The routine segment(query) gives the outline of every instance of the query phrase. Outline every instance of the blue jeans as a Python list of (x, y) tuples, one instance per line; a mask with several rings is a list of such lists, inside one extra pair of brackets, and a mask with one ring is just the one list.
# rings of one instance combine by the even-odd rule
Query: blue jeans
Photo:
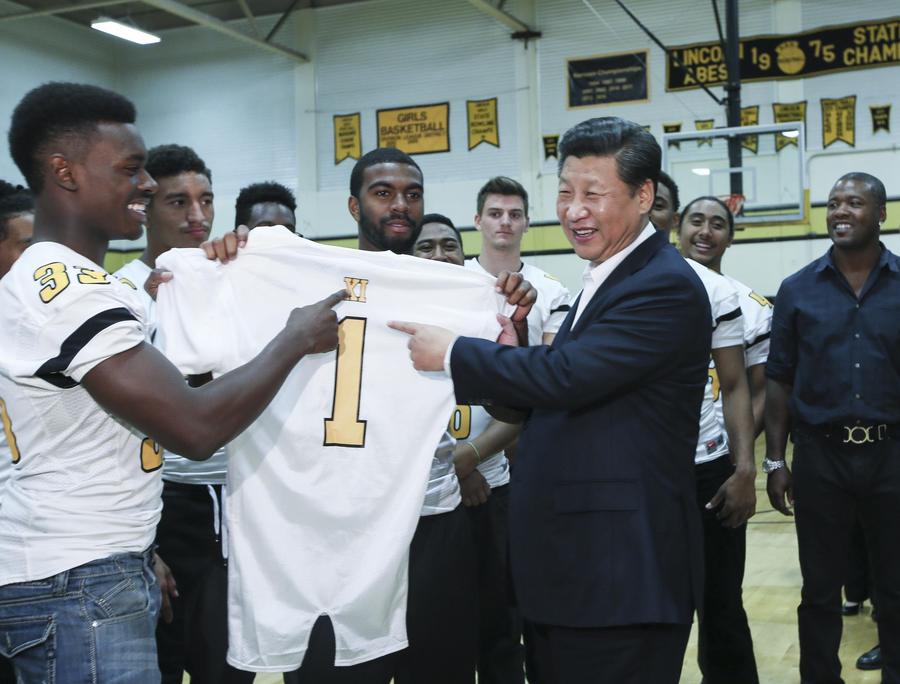
[(157, 684), (160, 680), (154, 635), (160, 603), (160, 591), (152, 566), (152, 556), (149, 550), (143, 553), (120, 554), (82, 565), (43, 580), (15, 583), (0, 587), (0, 654), (12, 659), (20, 681), (30, 684)]

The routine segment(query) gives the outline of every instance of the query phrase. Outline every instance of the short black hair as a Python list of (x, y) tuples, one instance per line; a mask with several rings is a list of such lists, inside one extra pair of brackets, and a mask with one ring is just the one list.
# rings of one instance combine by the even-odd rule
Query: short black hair
[(677, 213), (680, 203), (677, 184), (674, 181), (666, 172), (660, 170), (658, 179), (658, 183), (666, 186), (671, 196), (672, 202), (672, 211)]
[(689, 215), (690, 209), (695, 203), (702, 201), (711, 201), (718, 204), (725, 209), (726, 215), (728, 219), (729, 231), (729, 236), (733, 237), (735, 231), (734, 216), (731, 210), (723, 200), (715, 196), (700, 196), (690, 201), (685, 207), (680, 216), (679, 223), (679, 232), (687, 216)]
[(526, 218), (529, 210), (528, 193), (522, 185), (513, 179), (505, 176), (496, 176), (488, 181), (479, 191), (476, 202), (477, 214), (480, 216), (483, 210), (484, 204), (488, 195), (493, 194), (505, 196), (519, 196), (523, 201), (523, 205)]
[(451, 219), (444, 215), (437, 213), (429, 213), (424, 216), (421, 223), (422, 227), (430, 223), (437, 223), (445, 225), (452, 229), (456, 235), (461, 247), (463, 244), (462, 236), (459, 230), (453, 223)]
[(151, 148), (148, 152), (145, 170), (156, 180), (176, 176), (183, 173), (192, 172), (204, 175), (212, 184), (211, 172), (204, 162), (191, 147), (174, 144), (163, 144)]
[(395, 148), (377, 148), (361, 156), (353, 167), (350, 178), (350, 194), (359, 199), (364, 171), (371, 166), (384, 163), (397, 163), (406, 164), (414, 167), (422, 174), (421, 168), (407, 153)]
[(292, 191), (282, 184), (272, 181), (250, 184), (240, 190), (235, 205), (235, 228), (249, 223), (252, 207), (257, 204), (270, 202), (280, 204), (285, 206), (294, 212), (297, 206), (295, 197)]
[(575, 125), (564, 133), (559, 143), (559, 171), (561, 172), (566, 159), (571, 156), (578, 158), (589, 156), (611, 156), (615, 158), (618, 178), (631, 188), (633, 195), (646, 180), (652, 180), (655, 189), (661, 168), (661, 150), (655, 138), (639, 124), (616, 117), (599, 117), (587, 120)]
[(50, 82), (33, 89), (26, 94), (13, 111), (8, 138), (11, 156), (34, 194), (39, 194), (43, 187), (42, 168), (40, 156), (50, 144), (67, 137), (71, 144), (83, 144), (97, 129), (98, 124), (103, 122), (133, 124), (136, 119), (136, 111), (132, 102), (117, 93), (92, 85), (58, 82)]
[(845, 181), (856, 181), (861, 182), (867, 185), (878, 207), (886, 206), (886, 192), (885, 187), (882, 181), (873, 175), (863, 172), (850, 172), (843, 175), (836, 181), (835, 185), (840, 182)]
[(28, 189), (20, 185), (14, 185), (0, 179), (0, 243), (8, 238), (7, 222), (24, 214), (33, 213), (34, 207), (33, 196)]

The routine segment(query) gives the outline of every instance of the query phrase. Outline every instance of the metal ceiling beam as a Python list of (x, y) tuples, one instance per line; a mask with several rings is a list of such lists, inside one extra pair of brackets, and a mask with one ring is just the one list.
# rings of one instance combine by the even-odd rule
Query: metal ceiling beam
[(528, 34), (535, 34), (536, 32), (528, 25), (498, 7), (495, 6), (486, 0), (467, 0), (471, 5), (500, 22), (517, 33)]
[(34, 10), (12, 14), (0, 15), (0, 23), (25, 19), (35, 18), (102, 7), (124, 4), (133, 0), (91, 0), (87, 2), (70, 4), (38, 10)]
[(307, 56), (295, 50), (262, 40), (236, 29), (226, 22), (197, 10), (176, 0), (139, 0), (143, 3), (186, 19), (196, 24), (206, 27), (257, 47), (304, 64), (309, 61)]
[(245, 0), (237, 0), (237, 2), (245, 16), (252, 30), (256, 37), (261, 39), (262, 37), (255, 19), (250, 8)]
[(267, 42), (271, 41), (298, 4), (300, 0), (292, 0), (292, 1), (288, 8), (282, 14), (265, 38), (266, 43)]

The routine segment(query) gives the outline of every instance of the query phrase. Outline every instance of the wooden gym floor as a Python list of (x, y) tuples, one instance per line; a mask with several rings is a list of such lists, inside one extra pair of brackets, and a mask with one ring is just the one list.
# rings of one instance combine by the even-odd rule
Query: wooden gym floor
[[(798, 660), (799, 656), (796, 615), (801, 580), (793, 521), (772, 510), (765, 492), (765, 474), (757, 477), (758, 512), (750, 522), (748, 530), (747, 559), (744, 587), (744, 602), (750, 621), (761, 684), (799, 684)], [(844, 633), (840, 654), (844, 669), (843, 676), (846, 684), (878, 684), (881, 680), (880, 671), (862, 672), (855, 668), (855, 659), (877, 643), (876, 627), (870, 617), (870, 607), (867, 602), (860, 615), (844, 619)], [(700, 674), (696, 664), (696, 629), (689, 643), (681, 679), (681, 684), (700, 684)], [(281, 676), (265, 674), (256, 676), (256, 684), (274, 684), (282, 682)], [(757, 463), (762, 463), (763, 445), (761, 439), (757, 444)]]

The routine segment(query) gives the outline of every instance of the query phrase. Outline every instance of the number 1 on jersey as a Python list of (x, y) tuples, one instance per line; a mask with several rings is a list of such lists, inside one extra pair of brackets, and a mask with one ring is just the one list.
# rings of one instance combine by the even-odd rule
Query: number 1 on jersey
[(338, 327), (339, 337), (337, 352), (333, 409), (331, 417), (325, 419), (325, 446), (361, 447), (365, 445), (366, 421), (359, 418), (365, 333), (367, 320), (363, 318), (347, 316), (341, 320)]

